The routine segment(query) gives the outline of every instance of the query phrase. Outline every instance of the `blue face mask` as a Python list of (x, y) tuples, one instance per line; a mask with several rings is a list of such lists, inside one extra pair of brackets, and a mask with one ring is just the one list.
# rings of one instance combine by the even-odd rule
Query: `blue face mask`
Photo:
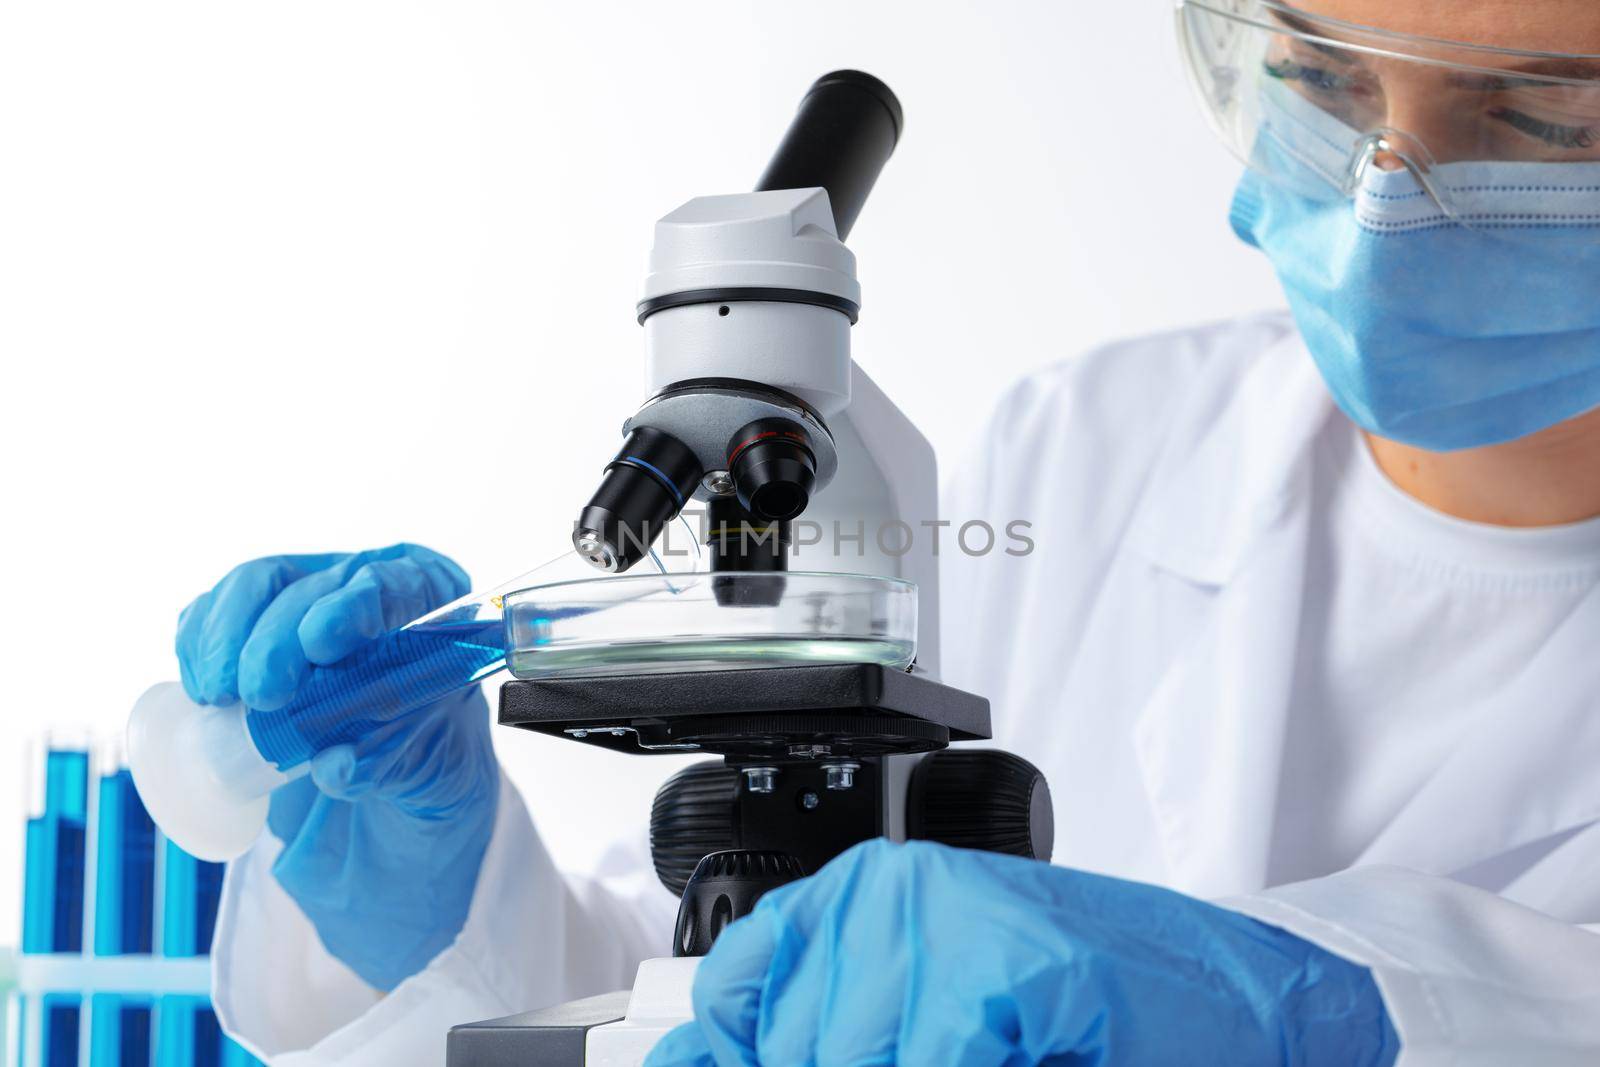
[(1430, 179), (1450, 190), (1458, 221), (1446, 216), (1411, 172), (1365, 168), (1352, 200), (1335, 193), (1358, 135), (1289, 90), (1270, 98), (1255, 151), (1273, 154), (1273, 174), (1302, 176), (1304, 183), (1247, 173), (1234, 196), (1231, 221), (1238, 236), (1267, 253), (1282, 283), (1301, 333), (1339, 407), (1357, 424), (1376, 435), (1434, 451), (1462, 449), (1512, 441), (1600, 405), (1600, 163), (1457, 163), (1434, 166)]

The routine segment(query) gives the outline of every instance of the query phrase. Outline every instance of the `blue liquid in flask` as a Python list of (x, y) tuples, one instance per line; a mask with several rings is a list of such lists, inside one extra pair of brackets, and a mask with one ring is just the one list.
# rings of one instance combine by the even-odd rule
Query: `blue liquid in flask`
[(284, 771), (307, 761), (314, 753), (336, 745), (351, 744), (401, 716), (481, 681), (505, 667), (504, 626), (501, 617), (463, 620), (444, 618), (391, 631), (336, 664), (313, 668), (290, 704), (274, 711), (252, 711), (245, 717), (252, 739), (262, 756)]

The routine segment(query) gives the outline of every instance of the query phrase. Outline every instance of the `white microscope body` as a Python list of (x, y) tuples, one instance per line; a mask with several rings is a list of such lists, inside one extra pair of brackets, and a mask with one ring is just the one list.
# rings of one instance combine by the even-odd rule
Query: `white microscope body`
[[(881, 575), (914, 581), (919, 592), (918, 667), (936, 674), (938, 626), (937, 565), (927, 527), (937, 514), (937, 463), (930, 443), (851, 358), (850, 329), (861, 300), (854, 256), (838, 237), (828, 190), (811, 188), (696, 198), (658, 221), (643, 300), (644, 318), (647, 386), (652, 398), (623, 428), (649, 426), (669, 432), (694, 450), (708, 474), (695, 496), (704, 501), (726, 467), (726, 445), (741, 426), (772, 414), (804, 422), (817, 444), (818, 488), (797, 524), (791, 565), (796, 569)], [(740, 298), (678, 304), (681, 295), (738, 294)], [(770, 396), (746, 395), (731, 382), (761, 387)], [(704, 391), (680, 388), (685, 382), (710, 383)], [(761, 299), (763, 291), (786, 294), (783, 300)], [(803, 407), (786, 405), (783, 394), (802, 402)]]

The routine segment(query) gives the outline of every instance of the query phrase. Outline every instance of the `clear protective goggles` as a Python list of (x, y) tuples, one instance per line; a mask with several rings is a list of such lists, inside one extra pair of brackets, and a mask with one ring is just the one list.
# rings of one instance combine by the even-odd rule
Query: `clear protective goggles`
[(1238, 158), (1263, 175), (1307, 196), (1380, 205), (1385, 225), (1421, 226), (1448, 222), (1505, 232), (1600, 218), (1600, 57), (1507, 49), (1422, 37), (1356, 25), (1275, 0), (1179, 0), (1177, 18), (1184, 60), (1215, 129)]

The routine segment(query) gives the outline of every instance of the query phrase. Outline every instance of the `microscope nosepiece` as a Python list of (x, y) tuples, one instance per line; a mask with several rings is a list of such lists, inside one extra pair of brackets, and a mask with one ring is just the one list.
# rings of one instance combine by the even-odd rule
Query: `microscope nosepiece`
[(781, 522), (796, 518), (804, 511), (816, 486), (816, 460), (809, 434), (800, 423), (782, 418), (763, 418), (746, 425), (733, 436), (728, 447), (728, 469), (733, 477), (738, 501), (758, 519)]
[(646, 556), (655, 540), (684, 507), (704, 473), (694, 453), (674, 437), (658, 430), (641, 426), (628, 434), (618, 455), (608, 464), (598, 490), (580, 513), (573, 532), (573, 545), (578, 554), (601, 570), (616, 573), (626, 571)]

